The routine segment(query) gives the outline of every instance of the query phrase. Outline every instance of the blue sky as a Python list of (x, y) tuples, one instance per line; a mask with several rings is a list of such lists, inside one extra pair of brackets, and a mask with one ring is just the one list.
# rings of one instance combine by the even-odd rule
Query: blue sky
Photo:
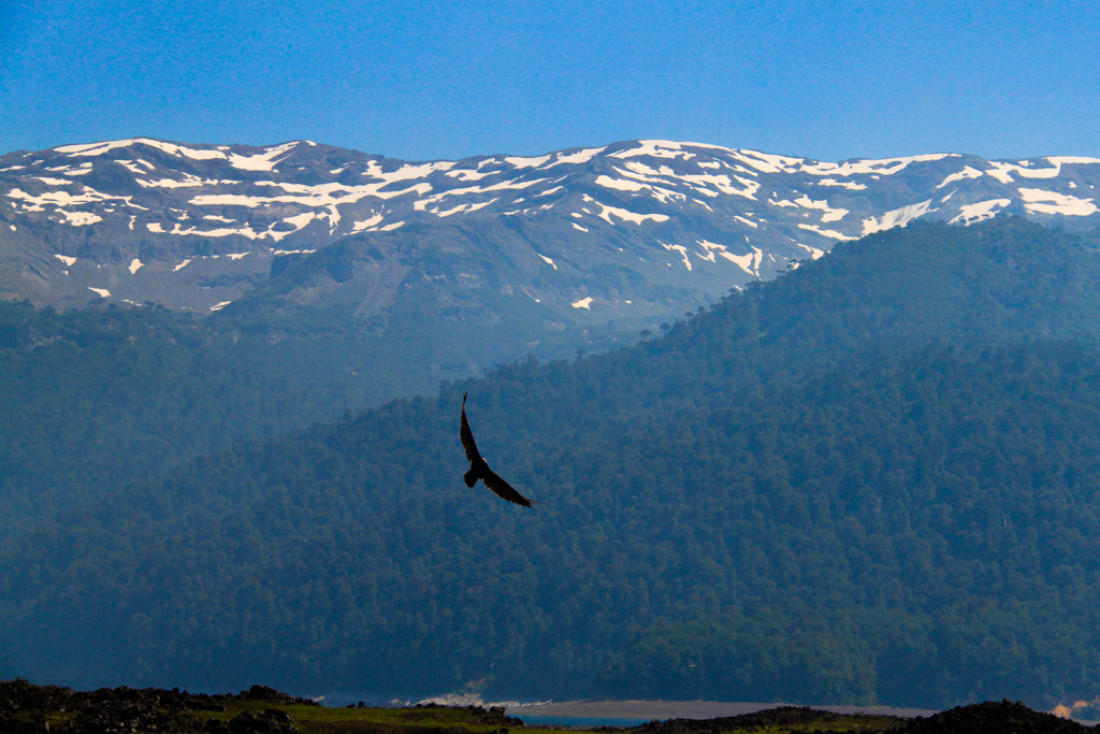
[(494, 1), (188, 0), (0, 0), (0, 152), (140, 136), (194, 143), (270, 144), (301, 138), (418, 161), (497, 153), (530, 154), (637, 138), (666, 138), (832, 160), (939, 152), (970, 152), (989, 158), (1020, 158), (1054, 154), (1100, 156), (1100, 3), (1082, 2), (704, 2)]

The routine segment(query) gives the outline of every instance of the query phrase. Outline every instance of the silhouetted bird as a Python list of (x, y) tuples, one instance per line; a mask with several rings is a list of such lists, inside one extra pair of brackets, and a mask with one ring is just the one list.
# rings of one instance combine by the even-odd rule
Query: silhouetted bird
[(465, 408), (467, 393), (463, 394), (460, 435), (462, 444), (471, 467), (464, 475), (465, 484), (469, 487), (473, 487), (480, 478), (488, 488), (502, 498), (525, 507), (532, 507), (532, 501), (524, 497), (490, 469), (484, 458), (480, 455), (467, 420)]

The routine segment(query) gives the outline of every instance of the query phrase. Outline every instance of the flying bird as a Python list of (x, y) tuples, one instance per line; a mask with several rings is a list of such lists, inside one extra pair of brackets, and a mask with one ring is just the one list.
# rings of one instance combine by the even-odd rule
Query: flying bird
[(462, 444), (471, 467), (464, 475), (464, 479), (467, 486), (472, 488), (480, 478), (486, 487), (505, 500), (527, 507), (532, 507), (532, 501), (523, 496), (489, 468), (488, 464), (479, 452), (467, 419), (465, 408), (467, 393), (463, 394), (460, 435)]

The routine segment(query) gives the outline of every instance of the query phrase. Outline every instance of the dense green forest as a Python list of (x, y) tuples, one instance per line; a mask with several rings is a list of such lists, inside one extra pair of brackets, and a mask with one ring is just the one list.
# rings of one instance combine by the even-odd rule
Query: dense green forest
[[(1100, 677), (1100, 257), (1088, 241), (1007, 218), (964, 229), (930, 223), (873, 235), (692, 316), (637, 346), (573, 361), (523, 362), (501, 367), (485, 378), (444, 385), (436, 396), (401, 400), (285, 437), (235, 443), (177, 464), (161, 477), (138, 476), (7, 536), (0, 552), (0, 677), (20, 675), (79, 685), (118, 683), (220, 688), (261, 682), (301, 692), (337, 689), (411, 695), (468, 687), (494, 695), (553, 697), (597, 695), (941, 706), (1007, 696), (1045, 707), (1058, 700), (1095, 697)], [(473, 430), (494, 468), (541, 504), (529, 511), (463, 485), (457, 408), (465, 390)]]
[(477, 361), (468, 354), (480, 344), (460, 330), (455, 339), (467, 338), (467, 346), (455, 348), (446, 339), (450, 362), (410, 371), (408, 359), (424, 363), (423, 355), (407, 355), (396, 343), (386, 349), (371, 331), (377, 326), (337, 318), (338, 314), (304, 310), (287, 317), (246, 312), (198, 318), (156, 307), (100, 307), (62, 312), (35, 309), (27, 303), (0, 303), (0, 502), (0, 532), (46, 516), (63, 506), (94, 501), (109, 489), (131, 481), (156, 478), (170, 466), (237, 441), (267, 438), (336, 419), (346, 412), (439, 386), (425, 381), (434, 373), (448, 377), (478, 373)]
[[(205, 318), (158, 307), (93, 303), (89, 308), (67, 311), (37, 310), (28, 303), (0, 303), (0, 527), (0, 531), (45, 517), (63, 506), (94, 501), (112, 487), (161, 475), (169, 466), (238, 441), (278, 436), (400, 397), (430, 393), (443, 381), (480, 374), (499, 360), (524, 356), (534, 343), (542, 354), (573, 355), (580, 343), (596, 350), (628, 339), (620, 330), (608, 329), (581, 336), (578, 325), (564, 323), (560, 331), (531, 342), (536, 320), (527, 296), (490, 292), (483, 302), (458, 302), (444, 308), (418, 287), (399, 294), (395, 306), (368, 317), (346, 304), (286, 307), (263, 300), (266, 292), (301, 284), (314, 267), (346, 268), (350, 244), (331, 246), (322, 257), (277, 275), (269, 288)], [(522, 315), (502, 325), (496, 311)]]

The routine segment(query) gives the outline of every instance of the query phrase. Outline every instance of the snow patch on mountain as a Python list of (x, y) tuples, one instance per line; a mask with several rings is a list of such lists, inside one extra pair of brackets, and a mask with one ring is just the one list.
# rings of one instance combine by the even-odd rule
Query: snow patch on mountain
[(70, 182), (64, 179), (59, 179), (46, 176), (37, 176), (33, 179), (47, 185), (54, 186), (67, 186)]
[(67, 224), (74, 226), (88, 226), (103, 221), (102, 217), (94, 213), (88, 212), (75, 212), (63, 210), (58, 211), (65, 219)]
[(736, 150), (731, 152), (731, 157), (764, 174), (788, 174), (798, 172), (804, 162), (804, 159), (766, 153), (750, 150)]
[(618, 219), (622, 222), (628, 222), (633, 224), (640, 225), (650, 221), (655, 222), (665, 222), (671, 218), (667, 215), (657, 213), (643, 214), (636, 213), (624, 209), (603, 204), (589, 196), (585, 194), (584, 201), (594, 205), (601, 210), (595, 215), (612, 225), (616, 224), (613, 217)]
[(736, 255), (726, 252), (722, 255), (735, 263), (746, 273), (755, 277), (759, 276), (759, 269), (763, 259), (763, 251), (759, 248), (753, 247), (752, 252), (744, 255)]
[(826, 251), (800, 243), (796, 243), (796, 246), (803, 249), (809, 253), (812, 260), (816, 260), (825, 255)]
[(609, 157), (621, 159), (643, 156), (653, 158), (665, 158), (669, 159), (680, 158), (693, 158), (694, 154), (683, 150), (682, 144), (673, 141), (655, 140), (639, 141), (636, 147), (626, 149), (610, 153)]
[(951, 157), (955, 154), (927, 154), (915, 156), (881, 159), (864, 159), (837, 163), (819, 162), (804, 165), (801, 170), (806, 173), (813, 175), (826, 176), (849, 177), (857, 175), (894, 175), (915, 163), (939, 161)]
[(850, 212), (846, 209), (842, 208), (834, 208), (830, 206), (827, 200), (812, 200), (808, 195), (804, 195), (794, 201), (795, 204), (804, 208), (821, 210), (823, 214), (821, 218), (821, 223), (827, 223), (841, 220)]
[(721, 257), (728, 261), (733, 263), (746, 272), (751, 272), (753, 268), (759, 266), (759, 257), (763, 252), (755, 248), (753, 252), (745, 255), (736, 255), (729, 252), (728, 246), (703, 239), (696, 242), (703, 250), (703, 254), (696, 253), (697, 257), (713, 263), (717, 263), (717, 257)]
[(936, 186), (937, 189), (941, 189), (955, 182), (968, 179), (974, 179), (979, 178), (984, 175), (983, 172), (968, 165), (960, 171), (955, 172), (945, 176), (941, 183)]
[(217, 148), (196, 148), (148, 138), (135, 138), (131, 139), (87, 144), (70, 145), (55, 147), (54, 151), (73, 157), (88, 156), (101, 156), (115, 149), (141, 145), (153, 148), (172, 156), (202, 161), (221, 159), (226, 161), (235, 168), (247, 171), (272, 171), (282, 156), (299, 145), (300, 141), (291, 142), (263, 149), (261, 152), (248, 155), (232, 151), (227, 153), (228, 146), (221, 146)]
[(93, 171), (93, 166), (91, 162), (87, 161), (74, 168), (72, 168), (62, 171), (63, 175), (71, 177), (86, 175)]
[(128, 139), (124, 140), (110, 141), (95, 143), (66, 145), (53, 148), (56, 152), (71, 156), (99, 156), (117, 148), (129, 147), (137, 142), (140, 139)]
[(236, 180), (203, 179), (187, 172), (181, 172), (182, 179), (164, 178), (156, 180), (146, 179), (134, 179), (138, 185), (148, 188), (195, 188), (209, 186), (242, 184), (242, 181)]
[(47, 206), (57, 207), (78, 206), (86, 204), (108, 202), (120, 202), (132, 207), (130, 196), (119, 196), (107, 194), (82, 186), (82, 191), (75, 195), (69, 191), (59, 190), (48, 191), (36, 196), (16, 187), (8, 192), (7, 198), (20, 202), (24, 210), (30, 212), (43, 212)]
[(370, 230), (382, 222), (384, 218), (383, 214), (379, 213), (374, 213), (368, 219), (355, 221), (352, 227), (352, 233), (357, 233)]
[(1062, 156), (1046, 157), (1039, 160), (1049, 165), (1041, 168), (1033, 168), (1033, 161), (990, 161), (988, 173), (1002, 183), (1008, 184), (1014, 182), (1013, 174), (1022, 178), (1039, 179), (1052, 179), (1061, 176), (1063, 165), (1091, 165), (1100, 164), (1100, 159), (1082, 157)]
[(459, 204), (448, 209), (442, 209), (438, 207), (432, 208), (427, 207), (427, 201), (419, 201), (415, 203), (417, 209), (430, 212), (441, 218), (458, 214), (466, 214), (474, 212), (489, 206), (498, 201), (498, 198), (493, 198), (482, 202)]
[(817, 225), (801, 223), (797, 226), (801, 229), (812, 232), (821, 236), (841, 241), (845, 241), (857, 239), (856, 237), (847, 235), (836, 230), (823, 228)]
[(267, 149), (263, 152), (249, 156), (233, 153), (229, 154), (227, 158), (232, 166), (241, 170), (254, 171), (272, 171), (283, 155), (297, 146), (299, 142), (290, 142), (283, 145)]
[(1010, 199), (998, 198), (964, 205), (961, 207), (958, 215), (948, 221), (951, 225), (960, 223), (968, 225), (991, 218), (1011, 203)]
[[(441, 191), (430, 196), (419, 199), (413, 203), (414, 209), (421, 211), (430, 211), (438, 214), (438, 210), (432, 208), (443, 200), (451, 197), (466, 196), (476, 196), (504, 191), (521, 191), (545, 182), (547, 179), (534, 179), (525, 181), (512, 181), (506, 180), (485, 186), (477, 186)], [(427, 186), (430, 191), (430, 184), (423, 184)]]
[(170, 230), (166, 229), (162, 223), (156, 222), (151, 222), (146, 225), (148, 231), (158, 234), (167, 234), (177, 236), (194, 236), (214, 238), (222, 238), (234, 236), (238, 236), (253, 240), (269, 237), (278, 242), (285, 233), (268, 230), (261, 232), (255, 230), (249, 225), (237, 228), (199, 229), (193, 226), (185, 228), (177, 221)]
[(712, 197), (716, 197), (722, 194), (741, 197), (755, 201), (757, 192), (762, 187), (759, 182), (738, 176), (734, 176), (732, 180), (728, 175), (700, 174), (685, 174), (679, 177), (701, 194)]
[[(594, 180), (596, 185), (615, 190), (633, 193), (648, 193), (650, 197), (664, 204), (672, 202), (681, 202), (686, 200), (686, 196), (682, 193), (664, 187), (646, 183), (636, 180), (615, 179), (605, 175), (600, 175)], [(636, 179), (643, 178), (637, 174), (622, 172), (626, 175), (632, 176)]]
[(824, 186), (837, 187), (844, 188), (851, 191), (863, 191), (868, 188), (866, 184), (859, 183), (851, 181), (841, 181), (831, 178), (822, 178), (817, 185)]
[(552, 165), (564, 164), (573, 165), (581, 165), (587, 163), (597, 156), (601, 154), (606, 150), (606, 146), (602, 147), (581, 149), (571, 152), (558, 153)]
[(538, 168), (550, 160), (551, 156), (546, 155), (535, 157), (505, 157), (503, 161), (516, 168)]
[(867, 217), (862, 222), (862, 237), (870, 234), (900, 226), (904, 226), (914, 219), (925, 215), (932, 211), (931, 207), (932, 199), (923, 202), (888, 211), (879, 217)]
[(1025, 204), (1025, 208), (1030, 212), (1044, 214), (1056, 214), (1072, 216), (1087, 216), (1096, 212), (1097, 208), (1091, 198), (1086, 199), (1051, 191), (1020, 187), (1019, 192)]
[(674, 251), (678, 253), (682, 259), (683, 263), (688, 271), (692, 271), (692, 264), (687, 252), (687, 248), (681, 245), (662, 243), (662, 246), (669, 251)]

